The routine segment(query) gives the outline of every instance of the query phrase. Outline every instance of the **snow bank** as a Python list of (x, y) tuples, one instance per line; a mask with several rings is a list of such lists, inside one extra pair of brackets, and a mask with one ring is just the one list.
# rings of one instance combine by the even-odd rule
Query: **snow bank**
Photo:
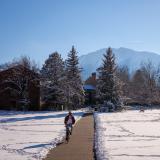
[[(50, 149), (56, 146), (57, 143), (61, 142), (65, 135), (64, 118), (68, 112), (14, 112), (0, 111), (0, 160), (39, 160), (45, 157), (49, 150)], [(84, 112), (80, 111), (74, 111), (73, 113), (76, 119), (76, 120), (80, 119)]]
[(134, 111), (128, 111), (120, 113), (95, 113), (96, 131), (95, 144), (97, 159), (100, 160), (111, 160), (109, 159), (116, 160), (160, 160), (160, 152), (159, 154), (160, 148), (160, 110), (148, 110), (144, 112)]

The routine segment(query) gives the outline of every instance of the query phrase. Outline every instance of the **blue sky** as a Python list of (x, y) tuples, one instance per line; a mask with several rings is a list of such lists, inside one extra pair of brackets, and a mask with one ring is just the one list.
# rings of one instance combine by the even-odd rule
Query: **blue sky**
[(11, 61), (14, 57), (18, 57), (21, 55), (27, 55), (36, 60), (40, 64), (42, 64), (49, 54), (55, 51), (61, 53), (63, 58), (66, 58), (67, 54), (71, 48), (72, 44), (76, 46), (79, 56), (87, 53), (93, 51), (110, 46), (115, 48), (124, 47), (139, 50), (143, 50), (156, 52), (160, 54), (160, 0), (0, 0), (0, 63)]

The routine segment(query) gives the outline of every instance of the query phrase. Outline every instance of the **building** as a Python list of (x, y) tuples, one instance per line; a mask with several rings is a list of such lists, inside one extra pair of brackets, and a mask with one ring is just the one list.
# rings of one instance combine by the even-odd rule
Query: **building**
[(39, 110), (40, 108), (40, 98), (39, 75), (31, 70), (21, 65), (19, 65), (0, 71), (0, 109), (7, 110)]
[(84, 84), (85, 96), (85, 104), (88, 105), (92, 105), (96, 104), (96, 82), (97, 84), (96, 79), (96, 73), (92, 73), (92, 75), (86, 80)]

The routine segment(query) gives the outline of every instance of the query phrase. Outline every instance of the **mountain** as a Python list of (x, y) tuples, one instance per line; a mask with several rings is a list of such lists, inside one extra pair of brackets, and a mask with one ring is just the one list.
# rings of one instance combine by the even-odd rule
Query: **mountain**
[[(141, 64), (146, 62), (151, 61), (155, 66), (156, 68), (160, 63), (160, 55), (152, 52), (142, 51), (137, 51), (130, 49), (120, 47), (122, 48), (115, 49), (117, 48), (112, 48), (113, 53), (114, 53), (116, 58), (116, 62), (118, 66), (128, 66), (130, 73), (134, 72), (136, 69), (140, 68)], [(96, 71), (96, 70), (102, 63), (103, 54), (105, 54), (107, 48), (103, 48), (105, 49), (101, 49), (94, 52), (89, 53), (85, 55), (83, 55), (79, 58), (80, 66), (81, 67), (83, 68), (82, 75), (82, 76), (84, 80), (88, 78), (91, 74), (91, 73)]]

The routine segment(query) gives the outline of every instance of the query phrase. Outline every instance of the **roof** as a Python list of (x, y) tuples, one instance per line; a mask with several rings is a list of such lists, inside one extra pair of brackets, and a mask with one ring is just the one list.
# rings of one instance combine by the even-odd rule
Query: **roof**
[(87, 84), (83, 86), (84, 90), (95, 90), (96, 89), (95, 86)]
[(85, 81), (85, 85), (89, 85), (96, 86), (97, 83), (96, 78), (96, 74), (95, 73), (91, 73), (93, 74)]

